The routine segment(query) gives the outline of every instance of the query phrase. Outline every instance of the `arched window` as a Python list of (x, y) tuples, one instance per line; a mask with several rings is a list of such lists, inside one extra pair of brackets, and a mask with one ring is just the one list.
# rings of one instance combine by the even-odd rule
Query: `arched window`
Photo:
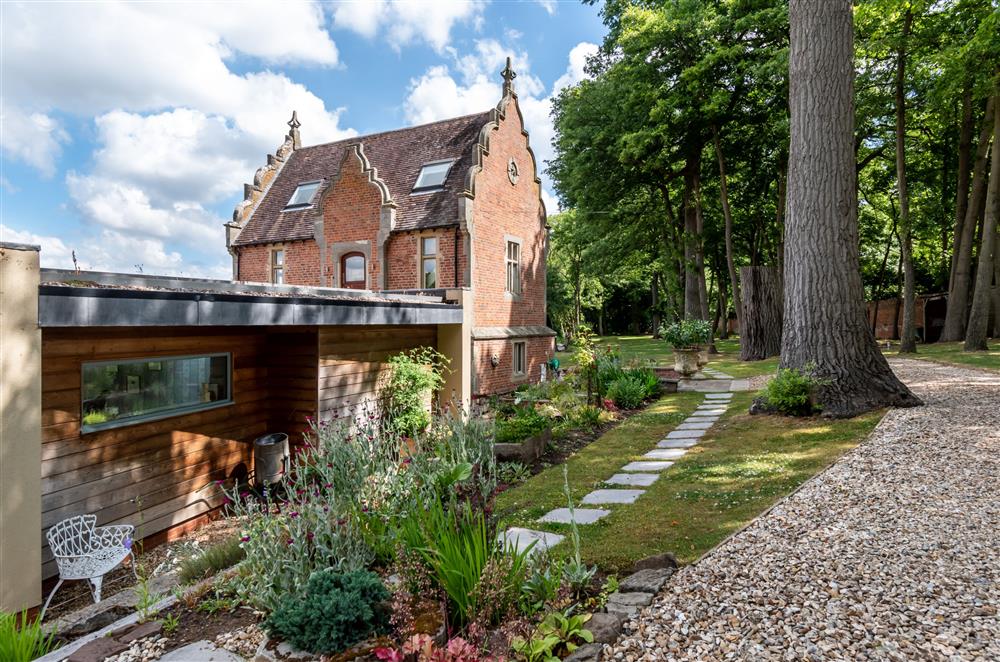
[(351, 252), (344, 254), (341, 258), (341, 287), (356, 289), (365, 289), (366, 285), (366, 260), (364, 254), (360, 252)]

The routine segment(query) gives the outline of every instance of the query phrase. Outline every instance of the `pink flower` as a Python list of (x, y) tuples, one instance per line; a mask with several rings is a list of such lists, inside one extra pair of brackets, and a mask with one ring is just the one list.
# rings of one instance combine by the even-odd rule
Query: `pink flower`
[(241, 542), (248, 542), (250, 541), (250, 537), (248, 536), (243, 536), (240, 538)]
[(289, 513), (290, 518), (294, 518), (298, 517), (299, 513), (297, 511), (293, 511)]

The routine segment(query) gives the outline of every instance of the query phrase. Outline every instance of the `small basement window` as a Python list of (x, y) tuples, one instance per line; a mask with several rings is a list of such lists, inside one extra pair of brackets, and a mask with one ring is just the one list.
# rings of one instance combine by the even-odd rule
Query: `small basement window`
[(193, 356), (149, 358), (82, 363), (81, 433), (85, 433), (155, 420), (217, 407), (232, 403), (231, 382), (231, 357), (229, 353)]
[(421, 169), (413, 189), (414, 192), (439, 188), (443, 186), (451, 167), (454, 161), (448, 161), (426, 164)]
[(311, 205), (314, 197), (322, 182), (318, 180), (316, 181), (300, 183), (297, 187), (286, 205), (285, 209), (304, 207)]
[(518, 377), (525, 376), (527, 363), (526, 352), (526, 341), (515, 341), (513, 344), (513, 376)]

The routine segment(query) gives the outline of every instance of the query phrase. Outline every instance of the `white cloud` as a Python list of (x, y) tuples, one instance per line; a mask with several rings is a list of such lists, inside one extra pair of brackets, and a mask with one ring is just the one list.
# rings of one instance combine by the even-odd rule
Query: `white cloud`
[(60, 238), (56, 237), (39, 235), (33, 232), (18, 230), (0, 223), (0, 241), (41, 246), (40, 259), (43, 267), (72, 268), (71, 250)]
[(558, 200), (549, 190), (543, 188), (541, 196), (544, 203), (547, 215), (551, 216), (560, 212), (561, 210)]
[[(66, 134), (53, 119), (54, 111), (94, 118), (96, 145), (89, 171), (67, 173), (69, 196), (86, 221), (99, 228), (99, 239), (83, 245), (95, 268), (131, 268), (131, 262), (198, 275), (225, 275), (224, 220), (205, 206), (242, 194), (242, 186), (282, 141), (292, 109), (298, 111), (306, 144), (338, 139), (357, 133), (339, 126), (343, 109), (331, 109), (305, 86), (264, 67), (283, 63), (329, 67), (339, 65), (338, 50), (325, 28), (325, 18), (319, 3), (118, 3), (6, 4), (0, 34), (4, 44), (3, 152), (48, 174), (54, 173)], [(175, 245), (187, 245), (210, 255), (218, 266), (192, 267), (184, 263)], [(129, 258), (120, 259), (110, 247), (120, 247)], [(230, 69), (238, 57), (240, 71)]]
[(45, 177), (51, 177), (55, 172), (55, 165), (63, 144), (69, 142), (69, 136), (56, 120), (42, 112), (32, 112), (2, 104), (0, 108), (0, 148), (12, 157), (33, 166)]
[(550, 15), (554, 15), (556, 12), (556, 7), (557, 5), (556, 0), (536, 0), (537, 4), (538, 4)]
[[(474, 50), (463, 55), (451, 51), (452, 65), (437, 65), (430, 68), (421, 76), (411, 81), (408, 95), (404, 102), (404, 113), (411, 123), (418, 124), (474, 112), (482, 112), (496, 105), (502, 93), (500, 73), (509, 54), (512, 58), (512, 65), (517, 74), (515, 81), (519, 105), (523, 115), (544, 187), (551, 187), (543, 172), (546, 164), (554, 155), (551, 143), (554, 136), (554, 128), (551, 117), (552, 98), (564, 87), (575, 84), (586, 78), (585, 66), (587, 57), (597, 51), (597, 45), (586, 42), (578, 43), (569, 53), (567, 69), (548, 91), (542, 81), (531, 73), (530, 63), (527, 53), (505, 46), (494, 40), (484, 39), (476, 42)], [(548, 211), (557, 209), (554, 204)]]
[(351, 30), (368, 38), (373, 38), (381, 32), (394, 50), (399, 52), (400, 48), (423, 40), (439, 53), (444, 51), (449, 42), (452, 28), (459, 23), (471, 24), (475, 28), (481, 24), (486, 3), (478, 0), (436, 0), (429, 2), (418, 0), (402, 0), (391, 2), (384, 0), (356, 0), (338, 3), (333, 12), (334, 23), (337, 27)]

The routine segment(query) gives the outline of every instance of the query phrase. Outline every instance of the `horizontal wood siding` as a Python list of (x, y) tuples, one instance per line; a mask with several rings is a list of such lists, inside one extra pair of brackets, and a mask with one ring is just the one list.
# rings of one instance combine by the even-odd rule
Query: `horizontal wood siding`
[(363, 327), (321, 327), (319, 333), (319, 414), (321, 419), (349, 415), (352, 408), (362, 407), (375, 400), (379, 384), (386, 370), (386, 359), (403, 350), (422, 346), (437, 347), (437, 330), (435, 326), (392, 327), (383, 326)]
[[(43, 531), (65, 517), (86, 513), (97, 515), (99, 525), (125, 523), (136, 525), (138, 536), (150, 536), (200, 516), (220, 505), (222, 496), (213, 481), (247, 473), (252, 465), (252, 440), (265, 432), (278, 431), (300, 434), (308, 414), (315, 410), (317, 387), (317, 347), (315, 330), (286, 330), (272, 334), (257, 329), (119, 328), (111, 329), (43, 329), (42, 442), (43, 577), (57, 574)], [(82, 362), (212, 353), (229, 352), (232, 356), (232, 404), (214, 409), (80, 435), (81, 406), (80, 379)]]

